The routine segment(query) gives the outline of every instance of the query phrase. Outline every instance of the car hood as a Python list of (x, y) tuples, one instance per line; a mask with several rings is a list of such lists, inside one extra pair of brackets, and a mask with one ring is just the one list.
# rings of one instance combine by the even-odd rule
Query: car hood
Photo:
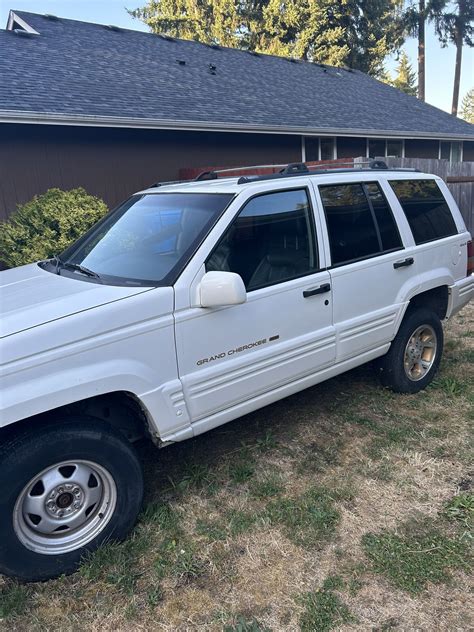
[(8, 336), (79, 312), (87, 310), (146, 291), (151, 288), (141, 287), (127, 287), (104, 285), (82, 280), (79, 273), (77, 279), (59, 275), (44, 270), (36, 264), (32, 264), (0, 272), (0, 337)]

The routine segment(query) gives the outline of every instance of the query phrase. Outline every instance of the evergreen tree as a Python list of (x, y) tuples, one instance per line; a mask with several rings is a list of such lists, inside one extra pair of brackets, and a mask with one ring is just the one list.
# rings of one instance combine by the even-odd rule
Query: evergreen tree
[(463, 119), (473, 124), (474, 124), (474, 86), (466, 94), (463, 99), (461, 108), (461, 112), (460, 114)]
[(418, 39), (418, 96), (420, 100), (425, 101), (425, 26), (427, 21), (437, 21), (446, 5), (448, 0), (409, 0), (408, 5), (404, 14), (404, 20), (406, 31), (408, 34)]
[(391, 84), (398, 89), (412, 96), (417, 96), (416, 75), (405, 51), (403, 51), (400, 57), (397, 68), (397, 75)]
[(458, 111), (461, 72), (463, 48), (464, 45), (474, 47), (474, 0), (455, 0), (452, 11), (446, 11), (439, 16), (436, 22), (436, 30), (443, 46), (453, 43), (456, 47), (456, 52), (452, 107), (452, 114), (456, 116)]
[(404, 0), (345, 0), (337, 2), (333, 0), (148, 0), (144, 6), (129, 13), (145, 22), (153, 32), (214, 44), (241, 48), (258, 52), (295, 57), (337, 66), (344, 65), (377, 75), (381, 72), (385, 57), (399, 48), (402, 42), (402, 28), (401, 11)]

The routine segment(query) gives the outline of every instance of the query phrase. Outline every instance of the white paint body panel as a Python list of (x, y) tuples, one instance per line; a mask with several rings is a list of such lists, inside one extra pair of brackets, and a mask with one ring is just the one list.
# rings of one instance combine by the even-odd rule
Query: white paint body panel
[[(191, 437), (386, 353), (396, 333), (410, 299), (420, 292), (443, 285), (449, 288), (448, 316), (454, 314), (474, 296), (474, 277), (466, 278), (466, 243), (470, 239), (458, 210), (444, 183), (437, 179), (451, 207), (459, 235), (415, 247), (406, 218), (387, 181), (392, 178), (433, 178), (427, 174), (375, 172), (367, 178), (357, 172), (261, 181), (237, 186), (237, 179), (162, 187), (159, 191), (231, 192), (237, 195), (182, 272), (173, 287), (150, 288), (108, 286), (51, 274), (34, 264), (0, 273), (0, 427), (100, 394), (126, 390), (137, 398), (147, 413), (151, 431), (165, 442)], [(206, 258), (246, 200), (260, 192), (307, 187), (312, 199), (321, 271), (248, 293), (244, 303), (225, 307), (199, 308), (199, 285), (203, 278)], [(316, 188), (320, 184), (356, 182), (366, 179), (380, 183), (394, 212), (404, 246), (402, 250), (332, 269), (324, 215)], [(304, 298), (303, 291), (330, 282), (331, 292)], [(393, 262), (413, 256), (414, 266), (394, 270)]]

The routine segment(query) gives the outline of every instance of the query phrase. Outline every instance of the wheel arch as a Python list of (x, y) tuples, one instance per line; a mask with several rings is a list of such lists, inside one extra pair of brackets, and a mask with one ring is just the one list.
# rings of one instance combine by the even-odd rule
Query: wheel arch
[(448, 308), (449, 294), (449, 290), (448, 285), (442, 284), (416, 294), (411, 297), (407, 306), (406, 314), (410, 313), (417, 309), (424, 308), (429, 309), (435, 313), (442, 320), (446, 318)]
[(36, 427), (41, 424), (59, 422), (66, 415), (71, 416), (84, 415), (104, 421), (121, 432), (131, 443), (146, 437), (157, 443), (159, 439), (155, 425), (149, 412), (143, 403), (135, 394), (125, 391), (114, 391), (89, 397), (56, 407), (41, 413), (25, 417), (17, 421), (8, 424), (0, 428), (0, 440), (11, 433), (24, 431), (33, 425)]

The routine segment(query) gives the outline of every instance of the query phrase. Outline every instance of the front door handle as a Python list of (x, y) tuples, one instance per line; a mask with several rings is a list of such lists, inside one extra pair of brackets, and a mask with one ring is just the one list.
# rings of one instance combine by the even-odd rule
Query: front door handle
[(394, 262), (393, 266), (395, 270), (396, 269), (412, 265), (414, 262), (414, 257), (410, 257), (400, 261)]
[(332, 286), (328, 283), (326, 283), (316, 288), (305, 290), (303, 291), (303, 295), (305, 298), (313, 296), (313, 295), (325, 293), (330, 291)]

